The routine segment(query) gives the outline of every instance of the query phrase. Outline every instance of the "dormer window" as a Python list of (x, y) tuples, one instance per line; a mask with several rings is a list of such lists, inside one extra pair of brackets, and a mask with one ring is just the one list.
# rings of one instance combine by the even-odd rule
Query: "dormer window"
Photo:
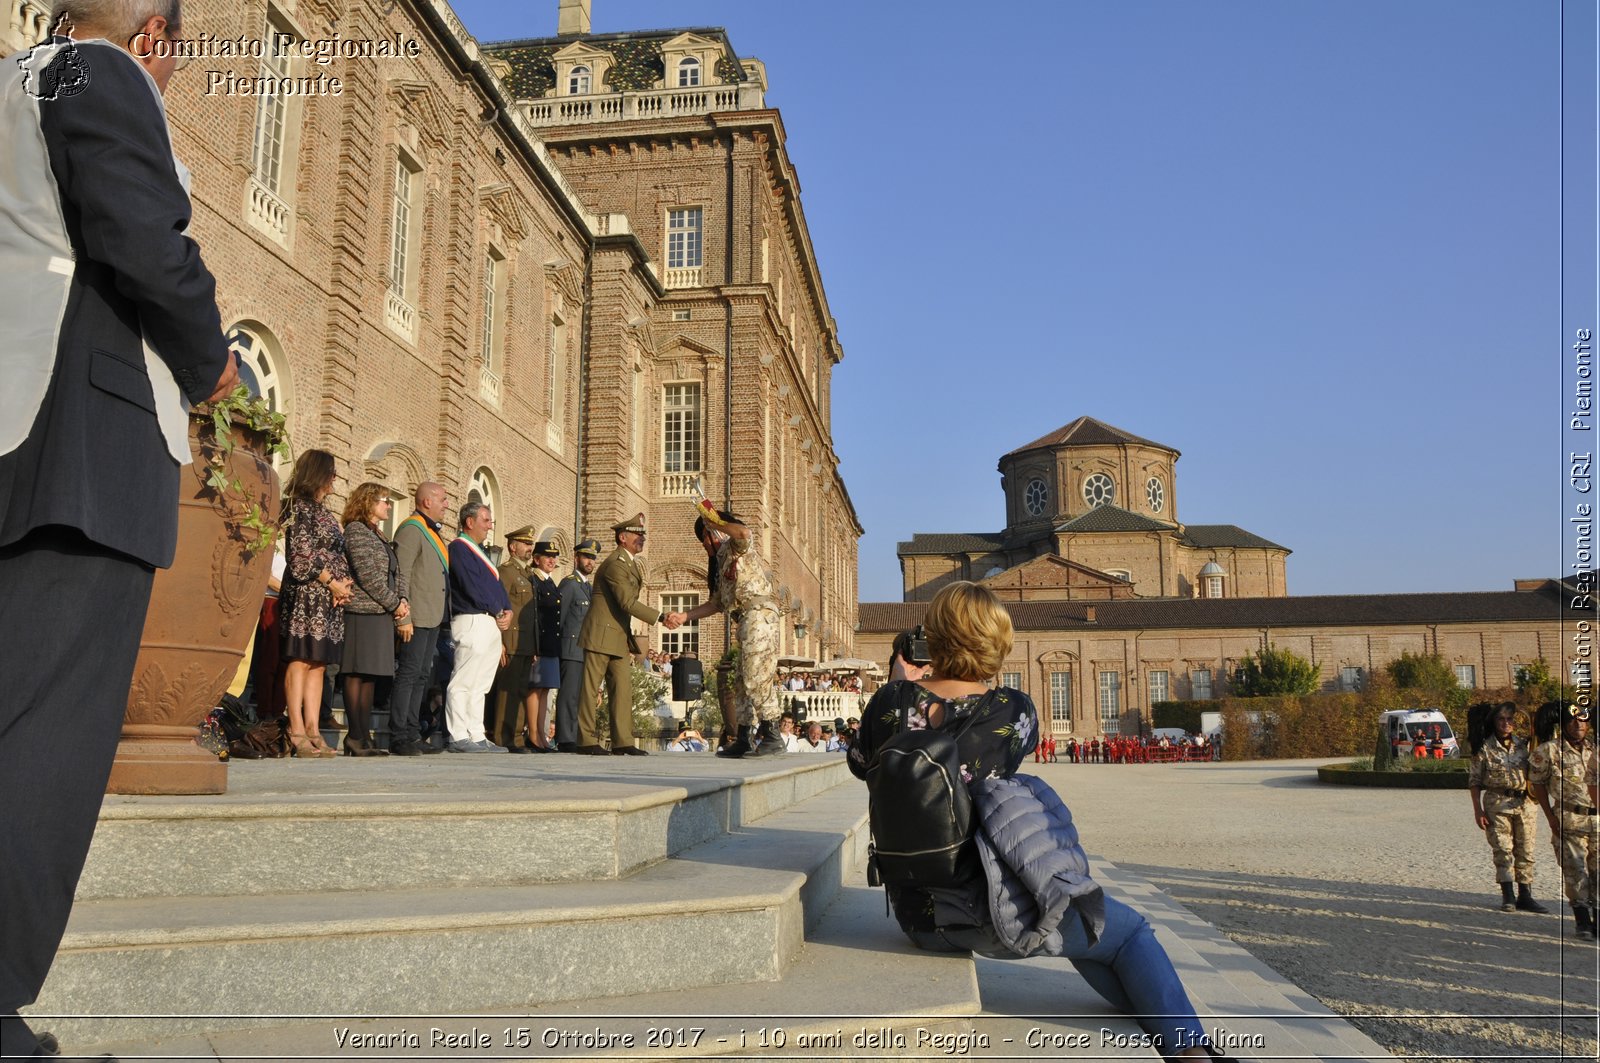
[(699, 60), (693, 57), (686, 57), (679, 62), (678, 69), (677, 87), (698, 87), (701, 83), (701, 65)]
[(572, 68), (568, 77), (568, 89), (569, 95), (585, 95), (591, 92), (592, 79), (590, 66), (584, 65), (577, 65)]

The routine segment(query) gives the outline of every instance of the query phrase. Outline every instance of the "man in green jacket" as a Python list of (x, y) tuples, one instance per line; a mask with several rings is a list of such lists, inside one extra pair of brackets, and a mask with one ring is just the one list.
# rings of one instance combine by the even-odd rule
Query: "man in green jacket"
[(601, 564), (595, 574), (595, 593), (578, 641), (584, 652), (584, 675), (578, 715), (579, 744), (575, 752), (587, 755), (607, 755), (597, 736), (597, 716), (601, 684), (604, 679), (611, 708), (611, 755), (648, 755), (635, 745), (632, 729), (631, 657), (643, 652), (631, 630), (630, 618), (636, 617), (648, 624), (664, 623), (670, 630), (683, 622), (682, 613), (666, 613), (639, 602), (644, 576), (636, 556), (643, 551), (646, 532), (643, 512), (612, 526), (617, 547)]

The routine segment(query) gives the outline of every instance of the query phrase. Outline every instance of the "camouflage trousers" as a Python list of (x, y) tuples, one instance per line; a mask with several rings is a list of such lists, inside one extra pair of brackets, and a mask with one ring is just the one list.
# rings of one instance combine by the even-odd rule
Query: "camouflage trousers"
[(1533, 884), (1535, 870), (1534, 839), (1538, 817), (1538, 805), (1530, 799), (1517, 802), (1506, 801), (1503, 810), (1491, 810), (1486, 800), (1484, 810), (1488, 820), (1485, 833), (1492, 853), (1496, 882)]
[(1573, 903), (1595, 906), (1597, 902), (1597, 885), (1600, 881), (1600, 871), (1596, 868), (1600, 859), (1600, 817), (1576, 814), (1563, 809), (1556, 819), (1561, 828), (1553, 840), (1562, 871), (1564, 888), (1568, 900)]
[(777, 721), (781, 714), (781, 706), (775, 689), (780, 632), (780, 614), (774, 609), (758, 607), (742, 611), (737, 624), (736, 637), (740, 648), (739, 667), (735, 678), (737, 722), (741, 725), (754, 725), (763, 721)]

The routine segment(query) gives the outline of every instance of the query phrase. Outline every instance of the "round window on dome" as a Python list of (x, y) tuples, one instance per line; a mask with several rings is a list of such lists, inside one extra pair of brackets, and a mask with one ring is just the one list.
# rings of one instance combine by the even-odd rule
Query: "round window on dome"
[(1152, 476), (1147, 482), (1146, 489), (1147, 501), (1151, 512), (1160, 513), (1164, 507), (1164, 488), (1160, 479)]
[(1113, 480), (1107, 475), (1103, 473), (1095, 473), (1086, 478), (1083, 487), (1083, 495), (1086, 502), (1091, 508), (1113, 503), (1115, 499), (1115, 486)]
[(1031, 516), (1040, 516), (1045, 512), (1048, 496), (1048, 489), (1046, 484), (1041, 478), (1033, 478), (1026, 486), (1023, 499), (1026, 510)]

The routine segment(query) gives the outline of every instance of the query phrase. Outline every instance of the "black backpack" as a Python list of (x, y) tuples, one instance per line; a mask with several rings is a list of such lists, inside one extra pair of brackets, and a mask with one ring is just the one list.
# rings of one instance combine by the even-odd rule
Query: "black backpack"
[(954, 886), (970, 879), (975, 861), (973, 803), (962, 775), (958, 741), (982, 709), (976, 709), (953, 729), (908, 729), (909, 714), (916, 695), (916, 685), (904, 681), (898, 695), (900, 730), (880, 746), (867, 773), (871, 838), (868, 860), (868, 884), (921, 888)]

